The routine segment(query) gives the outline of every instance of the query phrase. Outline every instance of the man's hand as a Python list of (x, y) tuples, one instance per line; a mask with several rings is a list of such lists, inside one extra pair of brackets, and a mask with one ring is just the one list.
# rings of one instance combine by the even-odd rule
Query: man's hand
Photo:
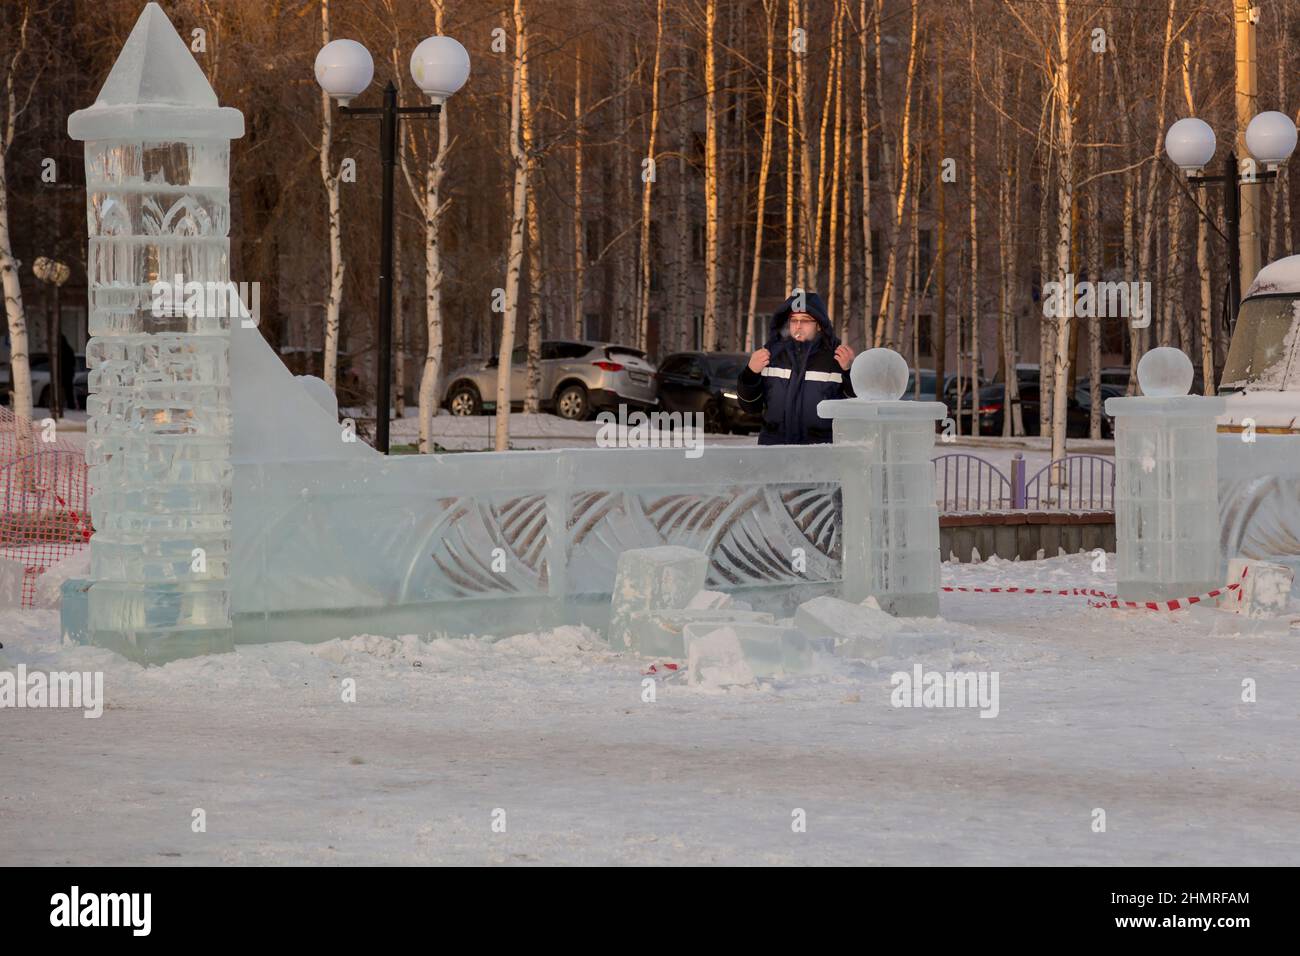
[(761, 348), (752, 354), (749, 360), (748, 365), (749, 370), (755, 373), (759, 373), (770, 364), (771, 356), (769, 350), (765, 348)]
[(843, 371), (848, 371), (855, 356), (853, 349), (843, 343), (836, 348), (834, 355), (835, 359)]

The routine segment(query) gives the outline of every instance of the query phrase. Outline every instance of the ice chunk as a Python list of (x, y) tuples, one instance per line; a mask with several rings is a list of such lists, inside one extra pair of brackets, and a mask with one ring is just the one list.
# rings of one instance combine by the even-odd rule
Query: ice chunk
[(735, 603), (731, 595), (724, 592), (705, 590), (701, 590), (686, 605), (687, 609), (700, 610), (707, 610), (729, 608)]
[(25, 566), (20, 562), (0, 558), (0, 607), (13, 608), (21, 608), (22, 602), (23, 586), (26, 572)]
[(678, 546), (661, 546), (653, 548), (626, 550), (619, 556), (611, 601), (611, 616), (608, 637), (610, 645), (616, 649), (628, 649), (631, 645), (630, 619), (633, 612), (656, 609), (683, 609), (703, 587), (709, 559), (700, 551)]
[(831, 596), (822, 596), (800, 605), (794, 619), (794, 625), (811, 638), (829, 637), (834, 640), (834, 653), (838, 656), (862, 659), (873, 659), (885, 656), (902, 656), (954, 646), (952, 635), (921, 629), (920, 620), (905, 620), (894, 617), (880, 610), (872, 598), (857, 605)]
[(1228, 584), (1239, 583), (1241, 587), (1222, 596), (1219, 600), (1219, 607), (1256, 619), (1273, 618), (1287, 612), (1294, 576), (1293, 570), (1286, 566), (1242, 558), (1232, 558), (1228, 567)]
[[(813, 650), (807, 636), (795, 628), (769, 624), (731, 622), (721, 627), (702, 623), (688, 624), (683, 631), (689, 671), (694, 675), (702, 668), (720, 665), (724, 670), (734, 667), (731, 640), (735, 641), (746, 669), (755, 677), (777, 677), (805, 673), (812, 668)], [(719, 633), (726, 633), (732, 637), (715, 637)], [(699, 677), (692, 675), (691, 682), (696, 683)]]
[(731, 622), (773, 624), (775, 620), (770, 613), (725, 609), (687, 609), (678, 610), (658, 609), (632, 612), (629, 621), (629, 638), (631, 650), (646, 657), (665, 657), (681, 659), (686, 656), (683, 634), (685, 627), (692, 624), (708, 624), (719, 625)]
[(84, 548), (47, 569), (37, 580), (33, 598), (33, 608), (58, 608), (61, 602), (62, 588), (65, 582), (73, 578), (86, 578), (90, 569), (90, 548)]
[(688, 643), (688, 680), (691, 686), (709, 688), (753, 684), (755, 676), (748, 666), (736, 630), (728, 625), (718, 628), (702, 628), (701, 633), (692, 636)]

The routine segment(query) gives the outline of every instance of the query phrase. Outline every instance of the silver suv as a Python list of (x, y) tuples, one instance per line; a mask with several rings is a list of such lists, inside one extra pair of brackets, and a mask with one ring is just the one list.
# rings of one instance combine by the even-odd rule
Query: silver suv
[[(586, 420), (599, 410), (613, 408), (620, 404), (643, 408), (654, 406), (658, 402), (654, 366), (643, 351), (629, 346), (587, 341), (549, 340), (542, 343), (540, 361), (541, 408), (571, 420)], [(469, 416), (495, 409), (498, 364), (496, 357), (457, 368), (450, 374), (442, 405), (454, 415)], [(526, 389), (527, 365), (526, 346), (518, 346), (512, 352), (510, 392), (513, 410), (521, 410)]]

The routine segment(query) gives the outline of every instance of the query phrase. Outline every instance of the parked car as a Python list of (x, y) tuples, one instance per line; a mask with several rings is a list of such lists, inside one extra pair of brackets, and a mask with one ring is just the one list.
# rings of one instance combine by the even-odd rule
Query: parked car
[[(34, 407), (49, 408), (50, 396), (49, 392), (50, 374), (49, 355), (44, 352), (32, 352), (29, 357), (30, 380)], [(64, 406), (70, 408), (85, 409), (88, 390), (88, 371), (85, 356), (76, 354), (73, 381), (73, 392), (71, 405), (67, 396), (63, 396)], [(12, 385), (11, 370), (6, 349), (4, 357), (0, 364), (0, 402), (7, 406), (11, 401)]]
[[(1040, 432), (1041, 396), (1040, 370), (1037, 364), (1023, 363), (1016, 367), (1019, 403), (1026, 435), (1036, 435)], [(977, 435), (1002, 435), (1006, 401), (1006, 382), (996, 381), (980, 388), (976, 398)], [(1090, 394), (1087, 381), (1078, 382), (1067, 403), (1067, 437), (1086, 438), (1090, 433)], [(1124, 394), (1127, 381), (1125, 370), (1124, 385), (1109, 384), (1103, 381), (1101, 392), (1103, 399)], [(1103, 410), (1101, 428), (1102, 438), (1113, 438), (1113, 420)], [(969, 434), (970, 404), (967, 397), (960, 412), (963, 423), (962, 432)], [(950, 399), (948, 405), (953, 414), (957, 413)]]
[(762, 414), (741, 408), (738, 397), (738, 380), (749, 359), (749, 354), (694, 351), (670, 354), (661, 362), (656, 376), (660, 408), (666, 412), (703, 413), (705, 432), (713, 433), (757, 431), (762, 425)]
[[(620, 404), (643, 408), (657, 404), (654, 366), (643, 351), (634, 347), (589, 341), (549, 340), (542, 343), (540, 362), (542, 409), (572, 420), (587, 420), (598, 410), (615, 408)], [(442, 405), (454, 415), (475, 415), (494, 410), (499, 360), (495, 356), (459, 367), (450, 374)], [(527, 349), (521, 345), (513, 350), (511, 356), (511, 397), (513, 410), (522, 409), (527, 383)]]
[[(901, 397), (902, 400), (910, 400), (931, 401), (935, 400), (935, 388), (937, 377), (935, 370), (924, 368), (914, 369), (910, 371), (905, 391)], [(920, 377), (920, 393), (918, 398), (916, 391), (918, 372)]]
[[(30, 365), (31, 387), (35, 407), (49, 408), (51, 397), (50, 391), (51, 371), (49, 357), (44, 353), (33, 353)], [(61, 399), (65, 408), (85, 409), (88, 390), (88, 371), (85, 355), (76, 355), (72, 382), (73, 390), (72, 396), (62, 395)]]

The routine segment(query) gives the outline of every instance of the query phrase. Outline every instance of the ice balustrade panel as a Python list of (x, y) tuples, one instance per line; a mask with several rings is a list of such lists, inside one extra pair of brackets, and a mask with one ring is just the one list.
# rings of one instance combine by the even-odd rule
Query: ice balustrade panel
[(674, 544), (698, 548), (710, 556), (710, 587), (778, 586), (838, 581), (843, 517), (836, 474), (861, 460), (828, 446), (793, 457), (784, 449), (709, 448), (698, 461), (685, 461), (680, 450), (548, 451), (323, 462), (236, 464), (233, 504), (236, 517), (232, 566), (237, 613), (360, 607), (457, 600), (547, 597), (554, 600), (610, 593), (618, 555), (628, 549)]

